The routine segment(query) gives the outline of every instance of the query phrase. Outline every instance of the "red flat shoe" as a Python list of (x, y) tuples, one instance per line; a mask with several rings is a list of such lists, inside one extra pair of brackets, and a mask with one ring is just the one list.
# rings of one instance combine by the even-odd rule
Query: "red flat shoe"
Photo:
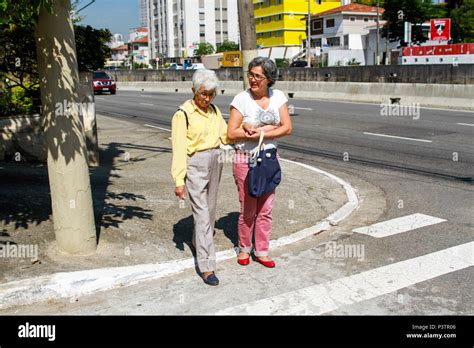
[(244, 259), (237, 259), (238, 264), (245, 266), (245, 265), (249, 265), (250, 261), (250, 256)]
[(260, 263), (266, 267), (270, 268), (274, 268), (276, 265), (274, 261), (266, 261), (262, 260), (258, 257), (254, 256), (254, 261), (258, 262)]

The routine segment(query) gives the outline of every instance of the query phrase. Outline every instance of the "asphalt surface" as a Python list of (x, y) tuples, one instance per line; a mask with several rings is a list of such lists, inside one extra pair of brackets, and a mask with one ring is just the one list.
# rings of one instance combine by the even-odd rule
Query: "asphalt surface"
[[(41, 314), (66, 313), (75, 314), (255, 314), (255, 308), (270, 314), (389, 315), (474, 315), (472, 288), (474, 282), (473, 249), (474, 234), (473, 165), (474, 146), (473, 135), (474, 114), (443, 110), (421, 109), (417, 120), (400, 117), (382, 117), (378, 105), (292, 100), (294, 129), (293, 135), (282, 141), (281, 157), (323, 169), (349, 182), (356, 189), (361, 205), (351, 216), (327, 232), (283, 248), (273, 250), (272, 255), (277, 261), (277, 269), (269, 270), (253, 262), (247, 267), (239, 267), (233, 259), (220, 263), (218, 273), (221, 283), (217, 288), (209, 288), (197, 280), (195, 272), (191, 270), (175, 276), (69, 300), (52, 301), (15, 309), (14, 314), (36, 313)], [(152, 126), (158, 134), (168, 133), (171, 117), (178, 105), (191, 96), (183, 94), (157, 94), (120, 91), (116, 96), (102, 95), (96, 97), (97, 113), (120, 119), (125, 119), (144, 127)], [(414, 214), (425, 214), (445, 221), (378, 238), (353, 232), (358, 228)], [(327, 243), (333, 241), (340, 245), (365, 247), (360, 255), (326, 255)], [(219, 95), (214, 102), (226, 113), (231, 97)], [(381, 278), (384, 284), (368, 291), (363, 287), (377, 283)], [(455, 260), (465, 260), (468, 266), (457, 267)], [(445, 255), (446, 250), (454, 250), (454, 259)], [(393, 265), (405, 264), (406, 268), (394, 270)], [(440, 254), (444, 254), (435, 263), (431, 258)], [(411, 139), (389, 138), (380, 135), (389, 135)], [(453, 160), (453, 153), (458, 153), (457, 161)], [(397, 286), (406, 277), (407, 281)]]
[[(289, 105), (293, 115), (294, 130), (291, 137), (280, 142), (281, 148), (306, 154), (374, 165), (461, 180), (470, 181), (474, 180), (474, 113), (458, 111), (422, 108), (405, 109), (406, 116), (396, 116), (396, 110), (392, 109), (393, 116), (388, 116), (391, 107), (376, 105), (290, 99)], [(182, 102), (191, 97), (191, 94), (178, 93), (174, 94), (124, 91), (120, 91), (117, 96), (105, 95), (96, 96), (96, 112), (129, 118), (137, 118), (153, 125), (170, 127), (172, 114)], [(218, 95), (214, 101), (227, 117), (232, 96)]]

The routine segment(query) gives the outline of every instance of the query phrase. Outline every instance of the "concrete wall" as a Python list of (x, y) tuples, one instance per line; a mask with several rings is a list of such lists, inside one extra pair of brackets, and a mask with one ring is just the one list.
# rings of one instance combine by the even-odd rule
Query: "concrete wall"
[[(288, 94), (292, 94), (295, 99), (315, 99), (356, 102), (379, 103), (390, 103), (392, 98), (399, 98), (402, 104), (418, 103), (422, 106), (466, 110), (474, 110), (474, 85), (423, 84), (381, 83), (326, 82), (278, 81), (275, 88), (280, 89)], [(192, 82), (188, 81), (183, 82), (124, 82), (118, 85), (120, 90), (148, 91), (171, 93), (185, 93), (191, 95)], [(235, 95), (243, 89), (243, 81), (221, 81), (219, 87), (218, 94)]]
[[(3, 160), (5, 156), (13, 156), (14, 160), (30, 160), (42, 162), (46, 162), (47, 158), (47, 150), (44, 137), (42, 116), (38, 115), (22, 115), (0, 118), (0, 160)], [(78, 92), (79, 97), (80, 117), (84, 131), (88, 153), (88, 164), (91, 166), (99, 166), (99, 154), (97, 133), (95, 107), (91, 73), (80, 73), (80, 84)]]
[[(444, 84), (474, 84), (474, 64), (461, 64), (457, 66), (449, 65), (420, 65), (416, 66), (404, 65), (372, 66), (332, 67), (317, 69), (299, 68), (279, 69), (279, 81), (314, 81), (347, 82), (413, 83)], [(190, 81), (194, 71), (167, 70), (118, 70), (112, 73), (120, 88), (120, 82), (177, 81)], [(237, 68), (215, 70), (221, 81), (242, 81), (242, 70)]]

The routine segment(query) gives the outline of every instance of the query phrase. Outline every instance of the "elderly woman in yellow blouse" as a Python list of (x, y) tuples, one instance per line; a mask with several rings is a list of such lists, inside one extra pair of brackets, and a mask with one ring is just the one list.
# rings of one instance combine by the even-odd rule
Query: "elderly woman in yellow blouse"
[(218, 186), (220, 182), (223, 165), (220, 154), (220, 143), (227, 144), (227, 125), (219, 109), (212, 104), (218, 85), (218, 79), (213, 71), (202, 69), (193, 74), (193, 99), (189, 100), (182, 104), (172, 119), (172, 148), (173, 152), (172, 167), (172, 174), (175, 184), (175, 195), (184, 200), (187, 192), (192, 208), (194, 221), (193, 244), (196, 254), (198, 268), (205, 283), (213, 286), (218, 285), (219, 281), (215, 274), (216, 266), (216, 256), (214, 242), (214, 231)]

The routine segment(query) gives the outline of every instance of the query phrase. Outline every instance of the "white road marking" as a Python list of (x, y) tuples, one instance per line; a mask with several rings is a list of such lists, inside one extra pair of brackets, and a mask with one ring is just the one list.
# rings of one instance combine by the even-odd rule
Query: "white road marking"
[[(73, 272), (63, 272), (27, 279), (0, 284), (0, 310), (14, 306), (29, 304), (39, 301), (52, 299), (86, 295), (97, 292), (136, 284), (142, 281), (162, 278), (168, 276), (177, 274), (187, 269), (195, 268), (194, 258), (188, 258), (153, 264), (145, 264), (130, 266), (104, 268)], [(328, 177), (342, 186), (346, 193), (348, 200), (344, 205), (316, 225), (270, 242), (270, 248), (275, 248), (293, 243), (327, 230), (349, 216), (359, 206), (359, 200), (353, 187), (347, 182), (332, 174), (311, 166), (297, 162), (281, 159), (281, 161), (297, 165)], [(235, 259), (237, 252), (233, 249), (216, 252), (216, 258), (218, 262), (230, 259)], [(154, 128), (159, 127), (149, 125), (145, 125)]]
[(147, 127), (159, 129), (165, 131), (171, 132), (171, 130), (169, 129), (159, 127), (151, 125), (146, 124), (143, 126)]
[(459, 123), (457, 123), (457, 125), (472, 126), (474, 126), (474, 124)]
[[(364, 105), (381, 106), (379, 105), (383, 102), (361, 102), (349, 101), (335, 100), (321, 99), (316, 98), (312, 99), (301, 99), (299, 100), (310, 101), (314, 101), (330, 103), (351, 104), (360, 104)], [(420, 106), (420, 109), (436, 110), (443, 111), (458, 112), (467, 113), (471, 113), (474, 111), (470, 110), (453, 109), (445, 108), (438, 108), (434, 107)]]
[(313, 109), (311, 108), (297, 107), (292, 107), (295, 109), (302, 110), (313, 111)]
[(445, 108), (440, 108), (424, 107), (422, 106), (419, 108), (424, 109), (432, 110), (445, 111), (454, 112), (467, 113), (471, 113), (474, 111), (470, 110), (453, 109)]
[(354, 275), (338, 279), (325, 283), (312, 286), (241, 305), (224, 309), (216, 313), (216, 315), (240, 315), (244, 314), (257, 315), (319, 315), (333, 311), (343, 306), (350, 305), (375, 298), (443, 275), (474, 266), (474, 241), (436, 252), (377, 268)]
[(427, 215), (418, 213), (378, 223), (368, 226), (355, 229), (352, 231), (357, 233), (364, 234), (377, 238), (381, 238), (405, 232), (423, 227), (432, 225), (447, 221), (447, 220), (434, 217)]
[(149, 106), (156, 106), (154, 104), (144, 103), (139, 103), (140, 105)]
[(419, 139), (413, 138), (404, 137), (388, 135), (384, 134), (380, 134), (367, 132), (364, 132), (365, 135), (371, 135), (375, 136), (392, 138), (406, 140), (423, 142), (430, 143), (432, 143), (432, 141), (430, 140)]

